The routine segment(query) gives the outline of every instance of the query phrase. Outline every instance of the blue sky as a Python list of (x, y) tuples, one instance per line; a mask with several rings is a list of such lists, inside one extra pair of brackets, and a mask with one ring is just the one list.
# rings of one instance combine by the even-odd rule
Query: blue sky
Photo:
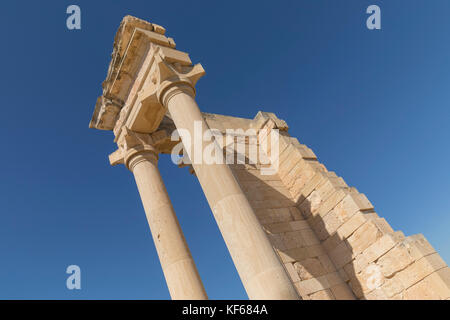
[[(2, 74), (0, 81), (2, 105), (0, 177), (0, 299), (165, 299), (169, 296), (132, 174), (122, 166), (110, 167), (107, 157), (114, 149), (112, 133), (89, 129), (88, 125), (109, 64), (114, 35), (123, 16), (130, 14), (166, 27), (168, 36), (175, 38), (178, 49), (189, 53), (193, 62), (201, 62), (208, 74), (197, 84), (197, 101), (203, 111), (253, 118), (259, 110), (274, 112), (291, 126), (290, 133), (315, 151), (321, 162), (369, 197), (379, 215), (386, 218), (393, 228), (407, 234), (423, 233), (446, 261), (450, 262), (450, 148), (450, 89), (449, 0), (383, 1), (189, 1), (58, 1), (10, 1), (2, 3), (0, 21)], [(167, 157), (161, 157), (160, 169), (202, 278), (210, 298), (247, 298), (198, 182), (187, 170), (175, 167)], [(66, 8), (71, 4), (80, 5), (82, 14), (82, 30), (71, 31), (66, 28)], [(380, 5), (382, 14), (382, 30), (370, 31), (366, 28), (366, 8), (372, 4)], [(82, 289), (69, 291), (65, 286), (67, 265), (80, 265), (82, 273)]]

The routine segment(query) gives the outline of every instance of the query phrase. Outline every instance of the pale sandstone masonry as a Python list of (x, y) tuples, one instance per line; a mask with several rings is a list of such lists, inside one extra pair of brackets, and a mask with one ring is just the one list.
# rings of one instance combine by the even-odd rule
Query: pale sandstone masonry
[[(127, 15), (122, 22), (116, 35), (112, 59), (103, 88), (102, 96), (98, 98), (90, 126), (97, 129), (110, 130), (114, 133), (118, 149), (110, 155), (110, 164), (123, 164), (133, 172), (136, 181), (169, 290), (173, 299), (207, 299), (206, 294), (159, 174), (157, 167), (158, 154), (171, 152), (173, 145), (170, 135), (175, 128), (188, 133), (193, 139), (183, 134), (181, 140), (189, 158), (196, 160), (195, 137), (207, 132), (208, 126), (195, 100), (197, 81), (206, 73), (201, 65), (192, 63), (188, 54), (175, 49), (175, 42), (166, 36), (163, 27)], [(207, 163), (199, 160), (192, 165), (247, 293), (250, 299), (296, 299), (300, 298), (284, 267), (257, 218), (253, 209), (229, 166), (223, 163)], [(201, 146), (200, 158), (204, 150)], [(202, 125), (199, 132), (197, 124)]]
[[(372, 205), (365, 195), (350, 187), (333, 172), (328, 171), (317, 159), (311, 149), (299, 143), (297, 139), (289, 136), (286, 123), (271, 113), (260, 112), (253, 120), (207, 114), (203, 115), (211, 128), (216, 128), (225, 134), (225, 128), (267, 129), (254, 139), (243, 134), (246, 154), (244, 158), (248, 160), (248, 152), (251, 144), (256, 142), (271, 156), (270, 132), (274, 129), (280, 130), (279, 148), (273, 159), (279, 159), (279, 172), (273, 175), (262, 175), (260, 170), (263, 166), (258, 163), (252, 165), (241, 163), (230, 165), (265, 231), (302, 299), (450, 299), (450, 269), (422, 235), (404, 236), (401, 231), (394, 231), (385, 220), (376, 214)], [(235, 150), (239, 143), (236, 138)]]
[[(279, 161), (279, 169), (278, 176), (287, 190), (293, 202), (292, 208), (298, 208), (302, 218), (287, 219), (289, 225), (306, 225), (313, 230), (318, 242), (329, 258), (343, 283), (352, 290), (354, 296), (359, 299), (448, 299), (450, 295), (450, 269), (424, 237), (420, 234), (406, 237), (399, 231), (394, 231), (386, 221), (375, 213), (373, 206), (364, 194), (360, 193), (354, 188), (347, 186), (343, 179), (330, 172), (320, 163), (310, 149), (293, 138), (285, 130), (280, 134)], [(271, 114), (263, 128), (277, 129), (276, 116)], [(259, 135), (260, 142), (269, 154), (271, 150), (267, 147), (268, 136)], [(292, 280), (298, 282), (297, 273), (301, 280), (302, 270), (293, 273)], [(329, 298), (328, 294), (312, 295), (311, 298)], [(293, 259), (293, 255), (286, 254), (283, 259), (287, 261)], [(337, 292), (334, 298), (340, 298)], [(316, 283), (323, 279), (318, 277)]]
[[(124, 164), (134, 175), (171, 296), (175, 299), (206, 299), (207, 296), (160, 175), (157, 166), (159, 153), (170, 153), (179, 141), (171, 141), (170, 134), (176, 129), (185, 129), (195, 138), (194, 120), (202, 124), (201, 135), (210, 127), (225, 135), (224, 141), (214, 140), (227, 157), (236, 157), (236, 164), (200, 163), (179, 163), (188, 167), (198, 178), (248, 295), (252, 299), (411, 299), (450, 299), (450, 269), (422, 235), (405, 236), (399, 231), (394, 231), (384, 219), (378, 216), (369, 200), (318, 161), (313, 151), (288, 134), (288, 125), (273, 113), (259, 112), (253, 120), (205, 113), (201, 113), (195, 99), (195, 84), (205, 72), (200, 64), (193, 65), (187, 53), (175, 49), (175, 41), (166, 35), (163, 27), (127, 15), (122, 22), (116, 35), (112, 58), (101, 96), (97, 100), (90, 127), (113, 132), (118, 149), (110, 155), (110, 164)], [(256, 163), (248, 163), (255, 146), (264, 150)], [(279, 148), (272, 148), (271, 142), (279, 131)], [(262, 174), (263, 170), (273, 166), (279, 168), (271, 175)], [(188, 150), (193, 142), (181, 136), (183, 146)], [(186, 152), (189, 159), (195, 157), (191, 150)], [(226, 129), (242, 129), (232, 134)], [(229, 143), (231, 137), (233, 149), (225, 148)]]

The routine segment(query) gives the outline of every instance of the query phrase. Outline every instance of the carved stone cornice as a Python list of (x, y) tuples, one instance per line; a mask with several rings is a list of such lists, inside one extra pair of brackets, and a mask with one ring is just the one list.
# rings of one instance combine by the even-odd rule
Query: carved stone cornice
[[(150, 43), (170, 48), (175, 48), (175, 43), (173, 39), (165, 36), (165, 29), (158, 25), (130, 16), (126, 16), (122, 21), (115, 37), (112, 55), (106, 78), (102, 85), (103, 91), (102, 96), (97, 99), (97, 103), (89, 127), (104, 130), (112, 130), (114, 126), (121, 108), (123, 107), (149, 48)], [(109, 101), (114, 101), (114, 104), (110, 105)]]

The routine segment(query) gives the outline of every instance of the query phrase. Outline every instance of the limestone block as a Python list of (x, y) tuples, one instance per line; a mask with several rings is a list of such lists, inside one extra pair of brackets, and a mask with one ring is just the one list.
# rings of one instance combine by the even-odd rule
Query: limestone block
[(405, 300), (404, 295), (404, 293), (402, 292), (392, 297), (390, 300)]
[(310, 246), (306, 248), (306, 249), (308, 253), (308, 257), (318, 257), (324, 255), (326, 255), (326, 253), (321, 244), (317, 244), (317, 245)]
[(287, 249), (283, 240), (282, 235), (283, 234), (272, 234), (268, 233), (267, 236), (268, 239), (271, 245), (278, 250), (283, 250), (281, 251), (287, 250)]
[(311, 294), (322, 290), (328, 289), (329, 287), (328, 280), (327, 282), (326, 276), (320, 276), (322, 277), (314, 278), (297, 282), (295, 284), (299, 291), (307, 294)]
[(295, 283), (294, 283), (296, 291), (297, 291), (300, 296), (301, 296), (302, 300), (311, 300), (309, 296), (306, 291), (305, 291), (303, 287), (299, 286)]
[(364, 298), (367, 300), (388, 300), (388, 298), (384, 292), (381, 288), (378, 288), (364, 295)]
[(354, 275), (359, 282), (363, 293), (368, 293), (376, 289), (379, 289), (384, 283), (386, 279), (382, 274), (380, 266), (374, 263), (371, 263), (359, 273), (355, 273)]
[(300, 158), (296, 158), (297, 160), (294, 167), (289, 171), (284, 174), (282, 170), (280, 172), (280, 177), (286, 187), (292, 194), (291, 190), (294, 186), (294, 185), (298, 184), (298, 180), (303, 183), (305, 178), (304, 177), (305, 173), (308, 177), (308, 171), (314, 169), (309, 165), (312, 163), (317, 165), (317, 160), (307, 160)]
[(359, 280), (353, 275), (354, 276), (349, 276), (349, 286), (351, 289), (356, 298), (360, 299), (364, 298), (364, 294), (362, 288), (362, 286)]
[(288, 127), (287, 123), (283, 120), (278, 118), (274, 113), (268, 112), (259, 111), (253, 120), (253, 128), (260, 128), (264, 127), (269, 123), (271, 123), (271, 128), (277, 128), (281, 131), (287, 131)]
[(319, 277), (320, 276), (324, 275), (327, 273), (325, 269), (320, 262), (321, 261), (317, 258), (307, 258), (307, 259), (294, 263), (294, 267), (301, 280), (306, 280)]
[(319, 172), (316, 172), (312, 179), (307, 183), (304, 186), (297, 195), (292, 195), (298, 199), (296, 199), (297, 205), (300, 205), (310, 194), (312, 192), (318, 187), (318, 185), (322, 183), (324, 179), (328, 177), (326, 172), (322, 171), (317, 171)]
[(290, 249), (294, 248), (303, 247), (306, 245), (305, 241), (302, 236), (301, 231), (290, 231), (292, 232), (287, 232), (280, 234), (281, 236), (282, 241), (286, 249)]
[(423, 279), (434, 272), (446, 267), (446, 264), (439, 255), (437, 252), (432, 254), (424, 257), (413, 263), (404, 269), (398, 272), (398, 278), (405, 288), (409, 288), (409, 287)]
[[(173, 48), (175, 47), (175, 43), (173, 42), (173, 38), (171, 42), (168, 37), (166, 37), (162, 34), (158, 32), (154, 32), (137, 28), (138, 30), (146, 35), (150, 42), (163, 46), (167, 46)], [(164, 48), (166, 47), (162, 47), (160, 48)]]
[(312, 227), (316, 234), (318, 238), (322, 241), (326, 239), (339, 227), (341, 223), (337, 217), (333, 214), (329, 214), (324, 217), (323, 218), (318, 215), (312, 218)]
[(294, 183), (289, 189), (292, 196), (295, 201), (298, 202), (299, 195), (305, 185), (314, 177), (317, 172), (322, 171), (326, 171), (321, 164), (314, 160), (303, 160), (303, 169), (301, 170)]
[[(298, 206), (299, 209), (305, 217), (312, 215), (318, 215), (323, 204), (329, 204), (325, 206), (331, 210), (336, 203), (340, 201), (340, 199), (333, 198), (331, 206), (327, 200), (330, 196), (338, 190), (346, 186), (344, 181), (340, 178), (333, 178), (324, 179), (322, 183), (318, 185), (316, 189)], [(341, 200), (344, 194), (341, 194), (340, 196)]]
[(369, 264), (376, 260), (387, 252), (391, 249), (398, 243), (402, 240), (404, 240), (404, 236), (402, 232), (398, 231), (399, 232), (389, 233), (384, 235), (374, 243), (367, 248), (360, 254), (355, 257), (354, 265), (356, 272), (359, 272)]
[(288, 145), (286, 149), (280, 154), (279, 159), (279, 171), (278, 173), (281, 179), (283, 179), (297, 164), (302, 159), (298, 157), (295, 157), (295, 152), (294, 154), (295, 147), (291, 146), (293, 145)]
[[(259, 145), (262, 150), (266, 155), (269, 160), (273, 163), (277, 161), (281, 164), (281, 156), (286, 150), (290, 146), (290, 142), (289, 137), (286, 137), (278, 133), (278, 144), (277, 139), (274, 132), (270, 131), (268, 135), (259, 138)], [(289, 156), (286, 153), (284, 156), (285, 157)], [(287, 158), (283, 158), (284, 161)], [(272, 150), (273, 146), (275, 148)]]
[(346, 186), (340, 186), (342, 187), (337, 187), (334, 191), (321, 205), (318, 211), (318, 215), (322, 217), (324, 217), (332, 212), (337, 219), (342, 222), (342, 217), (340, 216), (338, 211), (340, 207), (334, 211), (333, 211), (342, 201), (342, 200), (346, 198), (344, 197), (350, 193), (355, 193), (354, 189), (345, 187)]
[(260, 144), (264, 149), (262, 150), (266, 151), (267, 155), (271, 157), (273, 161), (276, 161), (280, 156), (291, 144), (291, 137), (278, 134), (278, 150), (275, 149), (278, 154), (273, 154), (272, 145), (271, 140), (272, 142), (272, 134), (275, 134), (271, 131), (267, 131), (270, 133), (266, 136), (261, 140), (260, 139)]
[(346, 239), (352, 234), (362, 225), (369, 220), (372, 219), (378, 218), (378, 215), (375, 213), (364, 213), (360, 211), (358, 211), (346, 222), (344, 223), (337, 229), (336, 234), (336, 238), (342, 239)]
[(284, 184), (288, 189), (292, 187), (300, 174), (301, 174), (302, 170), (304, 170), (304, 166), (305, 162), (303, 161), (297, 161), (294, 167), (288, 172), (282, 176), (280, 174), (280, 177), (282, 180)]
[[(316, 159), (312, 152), (307, 151), (306, 146), (297, 147), (293, 147), (291, 146), (287, 147), (285, 152), (280, 158), (280, 166), (281, 170), (279, 172), (280, 176), (285, 184), (288, 188), (292, 187), (296, 179), (299, 174), (303, 170), (304, 164), (304, 160), (316, 161)], [(288, 156), (285, 154), (289, 152)]]
[(291, 214), (292, 219), (295, 220), (304, 220), (303, 215), (301, 213), (298, 209), (299, 208), (294, 207), (290, 207), (289, 210)]
[(192, 65), (192, 61), (190, 59), (188, 54), (184, 52), (174, 49), (166, 47), (160, 47), (159, 53), (161, 57), (164, 60), (170, 63), (178, 63), (183, 66), (188, 66)]
[(292, 140), (293, 138), (291, 138), (292, 144), (293, 144), (301, 157), (305, 159), (317, 159), (316, 155), (314, 153), (310, 148), (305, 145), (299, 143), (297, 139), (294, 138), (296, 140)]
[(246, 195), (249, 200), (249, 201), (262, 200), (266, 199), (270, 199), (272, 198), (269, 193), (267, 193), (257, 189), (253, 189), (245, 192)]
[(284, 208), (289, 208), (292, 204), (291, 200), (286, 199), (276, 200), (271, 199), (267, 200), (251, 200), (249, 201), (254, 209), (271, 208), (275, 209)]
[(450, 267), (446, 267), (431, 274), (406, 290), (405, 295), (405, 299), (410, 300), (426, 300), (430, 299), (437, 300), (450, 299)]
[(330, 285), (330, 287), (333, 287), (339, 284), (344, 284), (344, 282), (340, 276), (338, 272), (331, 272), (326, 275), (327, 280)]
[(280, 179), (276, 179), (278, 180), (270, 180), (262, 181), (263, 184), (267, 186), (273, 188), (278, 189), (276, 188), (281, 188), (285, 189), (285, 187), (283, 183)]
[(288, 219), (291, 219), (291, 212), (289, 208), (290, 207), (282, 207), (280, 208), (275, 208), (271, 210), (273, 217), (274, 220), (284, 221)]
[(305, 220), (296, 220), (298, 221), (289, 222), (289, 223), (291, 230), (299, 230), (310, 229), (310, 227), (307, 221)]
[(322, 290), (314, 293), (310, 295), (310, 299), (313, 300), (335, 300), (335, 299), (332, 293), (329, 289), (325, 289), (327, 290)]
[(338, 188), (346, 187), (346, 185), (342, 178), (334, 177), (328, 177), (330, 178), (324, 180), (323, 183), (318, 186), (315, 191), (317, 191), (322, 201), (322, 202), (329, 198)]
[(352, 251), (354, 256), (360, 253), (380, 238), (387, 233), (393, 232), (392, 228), (390, 227), (384, 219), (380, 218), (376, 218), (374, 219), (370, 219), (355, 231), (347, 240), (347, 242)]
[(382, 289), (387, 297), (387, 298), (391, 298), (403, 292), (405, 288), (404, 288), (403, 284), (399, 281), (398, 277), (395, 276), (391, 278), (386, 278), (384, 284), (382, 285)]
[(408, 249), (409, 253), (413, 259), (417, 260), (423, 257), (433, 253), (436, 252), (435, 250), (427, 240), (422, 234), (418, 234), (410, 236), (409, 236), (405, 239), (404, 244)]
[(304, 229), (299, 231), (300, 232), (306, 246), (310, 246), (320, 244), (319, 240), (311, 229)]
[(422, 235), (418, 233), (418, 235), (409, 236), (399, 243), (393, 248), (378, 260), (378, 264), (380, 265), (385, 276), (390, 276), (399, 271), (405, 269), (409, 265), (425, 256), (429, 256), (430, 254), (435, 253), (434, 249)]
[(343, 241), (337, 234), (334, 234), (328, 238), (324, 241), (322, 243), (323, 248), (328, 252), (329, 252), (335, 248)]
[(289, 222), (280, 222), (282, 223), (277, 223), (266, 225), (265, 224), (264, 229), (270, 233), (275, 234), (279, 233), (283, 233), (291, 231), (293, 231), (291, 227)]
[[(289, 191), (283, 186), (276, 186), (270, 187), (265, 185), (260, 187), (259, 186), (259, 190), (264, 190), (265, 192), (269, 191), (273, 194), (276, 194), (277, 198), (280, 199), (287, 199), (292, 200), (292, 197)], [(263, 180), (264, 182), (262, 183), (269, 182), (274, 182), (274, 180)]]
[(297, 271), (292, 263), (285, 263), (284, 265), (289, 276), (294, 283), (299, 281), (301, 280)]
[(259, 180), (268, 181), (278, 181), (279, 179), (278, 175), (275, 174), (271, 175), (261, 174), (261, 170), (255, 168), (247, 167), (245, 171), (240, 173), (242, 175), (247, 175), (247, 179), (250, 180), (256, 180), (261, 181)]
[(329, 252), (329, 256), (333, 262), (334, 264), (338, 269), (342, 267), (352, 260), (352, 252), (349, 248), (345, 242), (342, 242)]
[(349, 220), (356, 212), (361, 211), (365, 211), (372, 210), (373, 206), (364, 194), (360, 193), (356, 191), (352, 190), (352, 191), (346, 193), (345, 197), (343, 198), (341, 202), (337, 203), (333, 210), (333, 214), (343, 223)]
[(318, 258), (323, 266), (327, 272), (327, 273), (331, 273), (336, 271), (336, 269), (333, 263), (327, 254), (321, 254), (323, 255), (319, 255)]
[(304, 217), (308, 218), (309, 217), (317, 212), (320, 204), (321, 204), (321, 200), (319, 192), (315, 190), (308, 197), (297, 207), (300, 211)]
[(253, 184), (260, 185), (260, 183), (258, 177), (257, 177), (246, 170), (233, 170), (233, 174), (240, 183), (249, 184), (251, 183), (249, 182), (253, 182)]
[[(272, 246), (273, 244), (275, 250), (279, 256), (281, 261), (285, 264), (286, 263), (294, 263), (296, 260), (288, 254), (288, 251), (290, 250), (282, 250), (278, 248), (277, 247), (277, 246), (272, 243), (272, 241), (271, 240)], [(270, 238), (269, 239), (270, 241)]]
[(386, 277), (390, 277), (400, 270), (402, 270), (412, 263), (414, 262), (414, 260), (409, 253), (407, 249), (403, 243), (396, 246), (391, 250), (379, 259), (377, 263), (381, 268), (382, 272)]
[(165, 28), (159, 25), (152, 23), (154, 32), (158, 33), (159, 34), (164, 35), (166, 30)]
[(346, 271), (345, 272), (344, 268), (340, 268), (339, 270), (338, 268), (338, 272), (343, 281), (346, 282), (346, 283), (350, 281), (350, 278)]
[[(259, 220), (260, 218), (260, 220), (264, 217), (267, 217), (271, 215), (273, 209), (267, 208), (258, 208), (260, 209), (255, 209), (255, 213)], [(261, 222), (261, 221), (259, 221), (263, 224), (266, 224)], [(271, 221), (270, 223), (272, 223)]]
[(298, 248), (294, 248), (287, 250), (284, 251), (284, 254), (292, 259), (296, 261), (301, 261), (307, 258), (308, 258), (308, 253), (307, 248), (303, 247), (296, 247)]
[(330, 289), (332, 292), (336, 300), (355, 300), (355, 297), (350, 289), (347, 284), (343, 283), (331, 287)]

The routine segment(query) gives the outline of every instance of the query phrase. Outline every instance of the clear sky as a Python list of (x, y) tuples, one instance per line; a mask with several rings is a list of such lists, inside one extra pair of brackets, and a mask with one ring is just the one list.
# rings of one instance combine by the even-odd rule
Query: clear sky
[[(202, 111), (253, 118), (259, 110), (274, 112), (291, 126), (290, 133), (313, 149), (321, 162), (368, 196), (380, 216), (407, 235), (423, 233), (446, 261), (450, 262), (450, 148), (450, 89), (450, 0), (380, 1), (348, 0), (270, 1), (12, 1), (2, 2), (0, 23), (2, 72), (0, 79), (1, 96), (0, 219), (0, 298), (57, 299), (165, 299), (169, 296), (133, 177), (123, 166), (110, 167), (107, 156), (115, 150), (112, 133), (87, 128), (107, 70), (115, 33), (123, 16), (130, 14), (166, 27), (168, 36), (175, 38), (178, 49), (189, 53), (193, 62), (201, 62), (207, 73), (197, 84), (197, 99)], [(168, 157), (161, 157), (160, 168), (169, 193), (210, 298), (247, 298), (198, 182), (188, 172), (173, 165)], [(371, 3), (381, 6), (382, 30), (369, 31), (366, 27), (366, 9)], [(82, 15), (81, 30), (71, 31), (66, 28), (66, 7), (71, 4), (80, 5)], [(81, 266), (82, 290), (66, 289), (66, 267), (72, 264)]]

